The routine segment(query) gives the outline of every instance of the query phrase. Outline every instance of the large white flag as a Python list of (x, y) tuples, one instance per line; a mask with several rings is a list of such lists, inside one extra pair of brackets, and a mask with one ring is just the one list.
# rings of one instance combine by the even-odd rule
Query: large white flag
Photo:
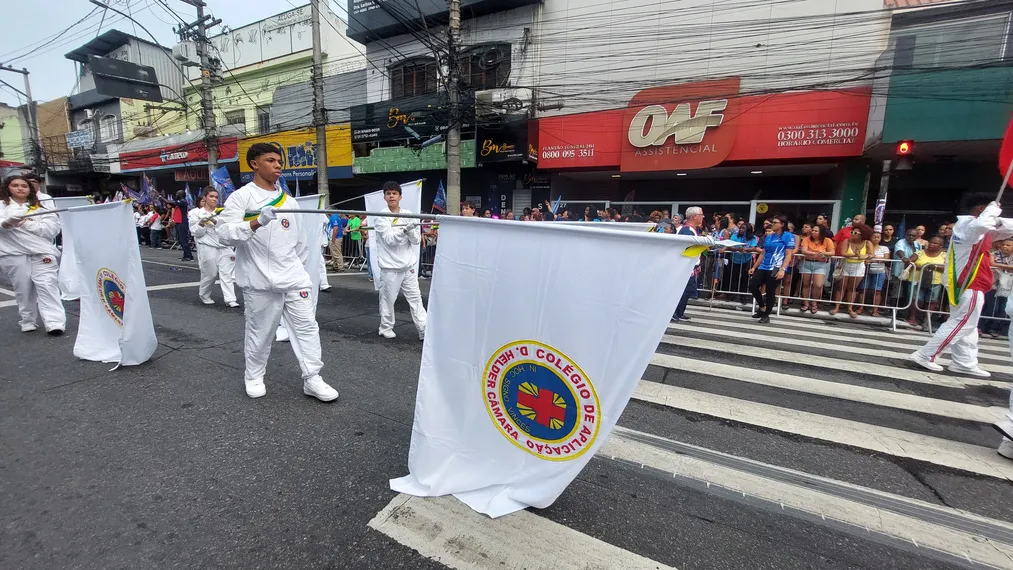
[(647, 367), (677, 305), (698, 256), (712, 239), (546, 223), (531, 223), (440, 216), (440, 240), (437, 249), (408, 463), (410, 475), (390, 482), (393, 490), (426, 497), (453, 494), (477, 511), (496, 517), (531, 506), (545, 508), (563, 492), (609, 435)]
[[(402, 191), (402, 197), (401, 206), (413, 213), (420, 214), (422, 201), (422, 179), (416, 181), (400, 184)], [(370, 247), (373, 251), (369, 260), (373, 277), (374, 290), (379, 290), (381, 283), (381, 270), (378, 264), (378, 249), (384, 247), (381, 239), (375, 234), (371, 234)], [(382, 190), (364, 195), (366, 212), (380, 212), (386, 209), (387, 205), (384, 199)], [(416, 249), (416, 264), (418, 263), (419, 251)], [(372, 227), (374, 221), (367, 220)]]
[(75, 253), (77, 273), (81, 277), (83, 288), (80, 300), (80, 323), (74, 350), (74, 356), (87, 360), (133, 365), (148, 361), (157, 348), (157, 344), (136, 235), (131, 203), (127, 202), (110, 203), (72, 208), (62, 215), (65, 248), (68, 242)]
[[(59, 214), (61, 218), (61, 225), (63, 229), (62, 251), (59, 272), (59, 281), (62, 300), (74, 300), (79, 299), (85, 289), (83, 279), (76, 273), (77, 269), (76, 257), (74, 253), (72, 240), (68, 239), (63, 214)], [(87, 197), (64, 197), (62, 198), (53, 198), (54, 209), (61, 209), (89, 205), (92, 201)]]
[[(324, 226), (327, 222), (327, 216), (323, 214), (308, 214), (300, 214), (298, 227), (303, 231), (308, 250), (308, 256), (304, 266), (309, 275), (311, 283), (310, 293), (315, 307), (318, 303), (321, 278), (321, 269), (324, 265), (322, 248), (325, 242), (324, 237)], [(325, 205), (320, 194), (294, 198), (300, 210), (311, 210), (322, 209)], [(300, 353), (297, 341), (293, 341), (287, 330), (287, 326), (284, 315), (276, 332), (275, 341), (288, 341), (293, 342), (292, 346), (298, 357)]]

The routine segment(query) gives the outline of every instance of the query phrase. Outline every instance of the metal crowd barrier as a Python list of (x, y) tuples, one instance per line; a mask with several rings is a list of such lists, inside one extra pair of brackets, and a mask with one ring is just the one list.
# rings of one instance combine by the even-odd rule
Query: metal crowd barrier
[[(910, 284), (914, 298), (913, 309), (907, 318), (910, 326), (931, 332), (948, 318), (950, 308), (948, 295), (944, 286), (945, 280), (944, 266), (937, 264), (927, 264), (915, 271), (913, 280)], [(1006, 306), (1010, 291), (1001, 291), (994, 289), (986, 294), (978, 327), (982, 334), (994, 337), (1004, 336), (1008, 333), (1011, 318), (1006, 314)], [(939, 276), (940, 284), (932, 284), (933, 279), (928, 276), (931, 272)]]
[[(779, 316), (785, 310), (802, 311), (803, 304), (808, 312), (843, 312), (882, 318), (895, 330), (899, 313), (908, 309), (912, 302), (912, 297), (895, 274), (901, 273), (906, 262), (902, 260), (876, 260), (858, 263), (863, 267), (857, 270), (841, 256), (834, 256), (820, 260), (806, 260), (804, 255), (796, 254), (778, 290), (776, 312)], [(701, 266), (699, 290), (703, 296), (709, 292), (711, 302), (724, 300), (736, 301), (756, 307), (749, 289), (749, 270), (755, 258), (753, 254), (720, 249), (705, 256)], [(869, 273), (869, 264), (882, 263), (884, 270), (881, 278)], [(812, 272), (804, 274), (803, 268)]]

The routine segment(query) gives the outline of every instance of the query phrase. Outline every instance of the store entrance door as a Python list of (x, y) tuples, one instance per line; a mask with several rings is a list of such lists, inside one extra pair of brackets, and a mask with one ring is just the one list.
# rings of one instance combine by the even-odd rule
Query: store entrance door
[(757, 233), (762, 233), (762, 223), (767, 218), (779, 214), (784, 214), (795, 227), (797, 231), (801, 229), (802, 224), (815, 221), (817, 215), (824, 214), (830, 217), (831, 228), (835, 229), (840, 227), (840, 208), (841, 204), (839, 200), (804, 200), (800, 201), (782, 200), (752, 200), (750, 204), (749, 218), (756, 229)]

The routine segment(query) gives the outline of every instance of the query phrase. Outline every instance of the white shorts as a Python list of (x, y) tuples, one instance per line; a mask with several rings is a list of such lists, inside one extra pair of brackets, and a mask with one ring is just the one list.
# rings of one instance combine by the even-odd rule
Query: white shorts
[(853, 263), (843, 262), (843, 276), (848, 277), (864, 277), (866, 270), (866, 263)]

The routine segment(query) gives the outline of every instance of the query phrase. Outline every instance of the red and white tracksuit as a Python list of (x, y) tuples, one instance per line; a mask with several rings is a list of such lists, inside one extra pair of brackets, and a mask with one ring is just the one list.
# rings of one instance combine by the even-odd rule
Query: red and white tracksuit
[(950, 318), (937, 329), (932, 339), (919, 350), (921, 355), (933, 361), (948, 348), (952, 353), (952, 364), (964, 369), (978, 368), (978, 321), (981, 314), (985, 293), (993, 287), (993, 274), (991, 268), (991, 249), (993, 241), (1013, 236), (1013, 219), (999, 217), (1002, 209), (993, 202), (977, 217), (969, 216), (958, 216), (951, 239), (951, 247), (953, 251), (954, 267), (947, 266), (944, 275), (948, 275), (951, 270), (955, 272), (957, 284), (963, 283), (967, 275), (981, 259), (977, 274), (962, 294), (958, 304), (950, 307)]

